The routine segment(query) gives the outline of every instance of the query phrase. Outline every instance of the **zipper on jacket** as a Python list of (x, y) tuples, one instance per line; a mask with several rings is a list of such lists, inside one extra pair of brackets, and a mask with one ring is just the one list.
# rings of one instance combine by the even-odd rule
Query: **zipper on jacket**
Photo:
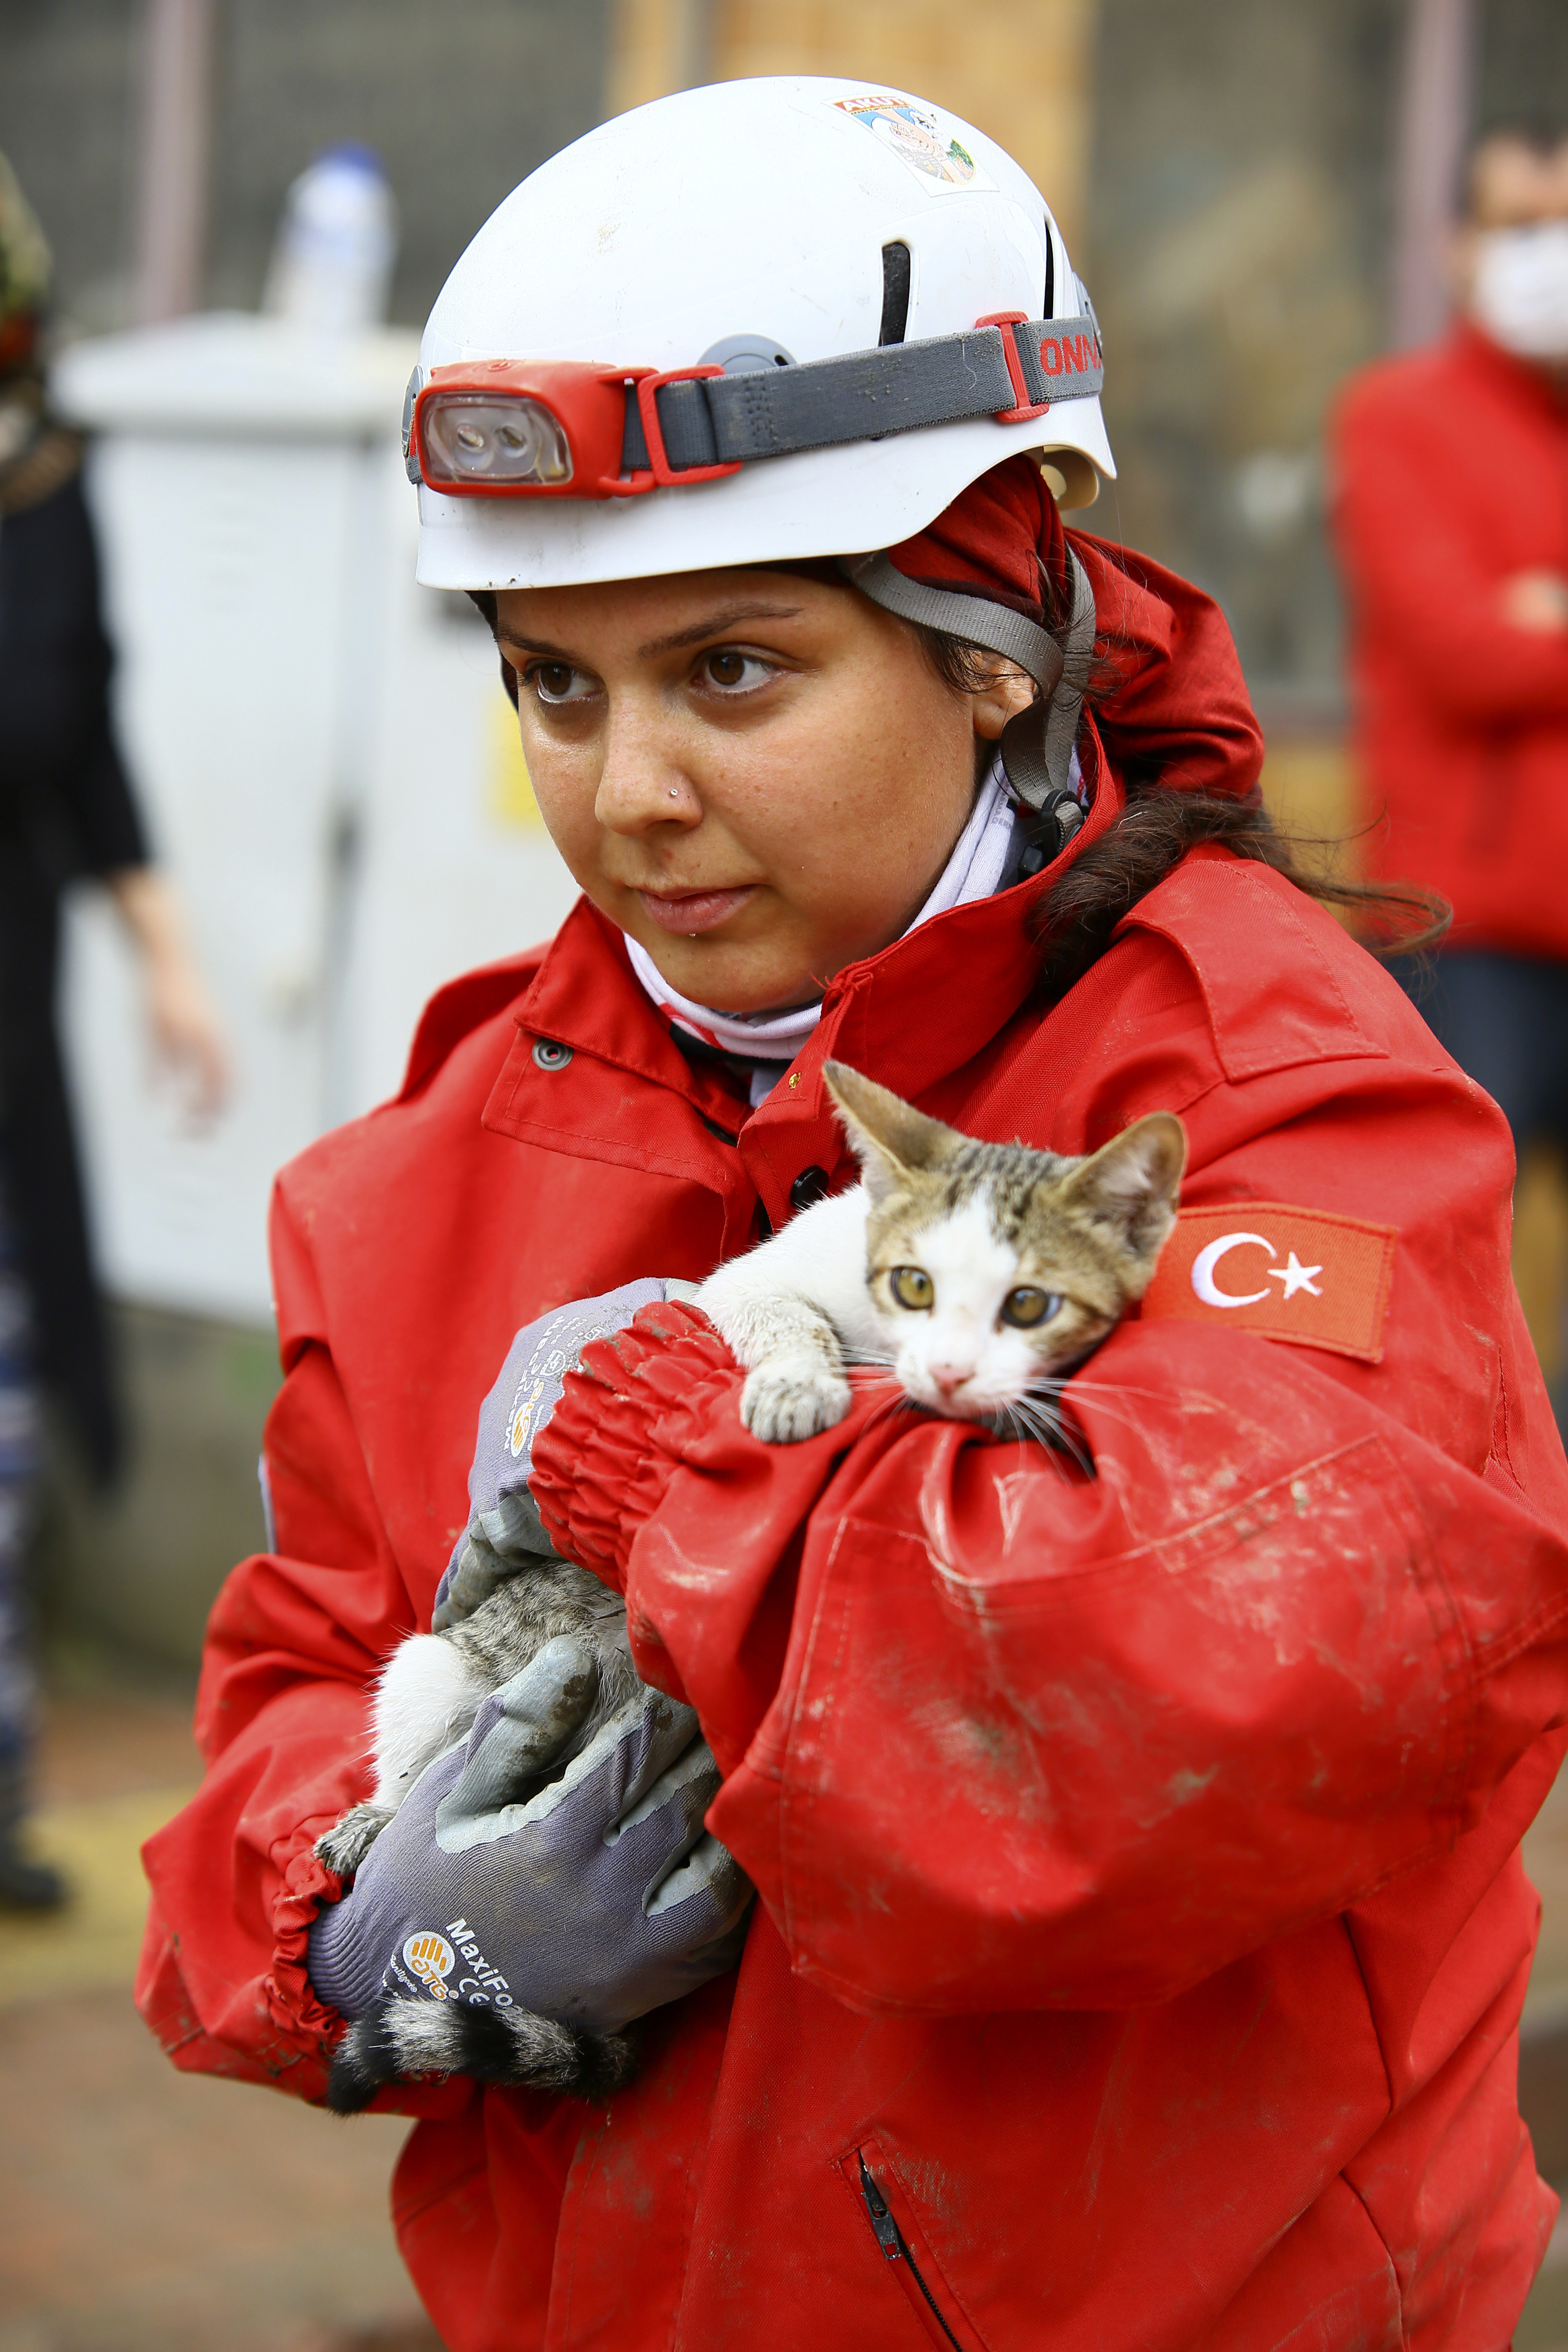
[(900, 2227), (871, 2176), (861, 2153), (858, 2159), (862, 2193), (871, 2227), (887, 2261), (903, 2261), (946, 2339), (960, 2352), (961, 2348), (910, 2252)]

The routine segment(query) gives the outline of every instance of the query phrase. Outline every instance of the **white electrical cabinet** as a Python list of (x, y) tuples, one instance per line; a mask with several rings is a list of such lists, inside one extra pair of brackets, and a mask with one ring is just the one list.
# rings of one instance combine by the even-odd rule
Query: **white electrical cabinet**
[(269, 1312), (264, 1221), (275, 1170), (318, 1134), (395, 1091), (420, 1004), (444, 980), (550, 935), (575, 892), (537, 816), (488, 633), (466, 601), (414, 583), (416, 511), (396, 440), (414, 338), (386, 331), (334, 341), (265, 318), (217, 315), (74, 346), (58, 363), (56, 402), (95, 435), (85, 481), (99, 531), (121, 742), (157, 854), (180, 886), (201, 960), (228, 1028), (237, 1075), (231, 1105), (208, 1130), (193, 1129), (149, 1067), (132, 959), (100, 893), (79, 891), (68, 914), (63, 1012), (99, 1258), (109, 1288), (126, 1298), (234, 1321), (266, 1321)]

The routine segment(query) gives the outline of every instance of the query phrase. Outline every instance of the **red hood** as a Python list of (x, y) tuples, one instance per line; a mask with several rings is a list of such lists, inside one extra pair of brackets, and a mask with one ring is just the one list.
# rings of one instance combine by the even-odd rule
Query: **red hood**
[(1157, 782), (1163, 787), (1247, 798), (1256, 793), (1265, 748), (1228, 625), (1215, 603), (1183, 578), (1137, 552), (1076, 530), (1066, 536), (1082, 562), (1094, 589), (1099, 624), (1095, 648), (1100, 692), (1091, 683), (1089, 699), (1098, 733), (1125, 788)]
[(1124, 782), (1247, 797), (1257, 785), (1264, 750), (1228, 625), (1215, 602), (1184, 580), (1147, 558), (1082, 532), (1067, 531), (1037, 464), (1022, 456), (1008, 459), (969, 486), (926, 530), (888, 551), (896, 569), (911, 581), (1000, 603), (1038, 622), (1046, 621), (1042, 587), (1058, 614), (1068, 607), (1067, 548), (1074, 548), (1093, 585), (1099, 619), (1090, 701), (1105, 751)]

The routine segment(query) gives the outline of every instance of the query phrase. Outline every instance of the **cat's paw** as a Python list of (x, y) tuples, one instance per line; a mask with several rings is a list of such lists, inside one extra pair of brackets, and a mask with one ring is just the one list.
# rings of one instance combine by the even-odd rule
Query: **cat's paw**
[(778, 1370), (758, 1369), (751, 1373), (742, 1390), (740, 1408), (742, 1420), (753, 1435), (765, 1444), (799, 1443), (839, 1423), (849, 1410), (852, 1395), (848, 1381), (825, 1365)]
[(625, 2034), (589, 2034), (516, 2008), (501, 2011), (455, 2000), (440, 2003), (388, 1993), (352, 2025), (333, 2054), (325, 2099), (332, 2112), (346, 2115), (363, 2111), (380, 2088), (394, 2081), (418, 2076), (466, 2075), (480, 2082), (533, 2087), (594, 2100), (603, 2099), (623, 2086), (635, 2070), (636, 2052)]
[(395, 1808), (382, 1807), (368, 1801), (352, 1808), (333, 1828), (316, 1841), (314, 1852), (340, 1878), (348, 1879), (353, 1875), (378, 1835), (395, 1815)]

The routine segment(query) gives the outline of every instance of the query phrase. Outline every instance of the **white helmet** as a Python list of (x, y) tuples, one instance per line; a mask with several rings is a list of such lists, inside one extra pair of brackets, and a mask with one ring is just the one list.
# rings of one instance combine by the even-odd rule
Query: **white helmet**
[(973, 480), (1018, 451), (1039, 452), (1065, 477), (1067, 503), (1084, 504), (1115, 471), (1100, 410), (1101, 363), (1096, 319), (1043, 197), (1005, 152), (959, 119), (908, 95), (841, 79), (777, 78), (716, 84), (659, 100), (612, 121), (557, 154), (517, 188), (473, 239), (443, 289), (426, 326), (405, 417), (405, 451), (420, 496), (419, 580), (447, 590), (546, 586), (888, 549), (919, 531)]

